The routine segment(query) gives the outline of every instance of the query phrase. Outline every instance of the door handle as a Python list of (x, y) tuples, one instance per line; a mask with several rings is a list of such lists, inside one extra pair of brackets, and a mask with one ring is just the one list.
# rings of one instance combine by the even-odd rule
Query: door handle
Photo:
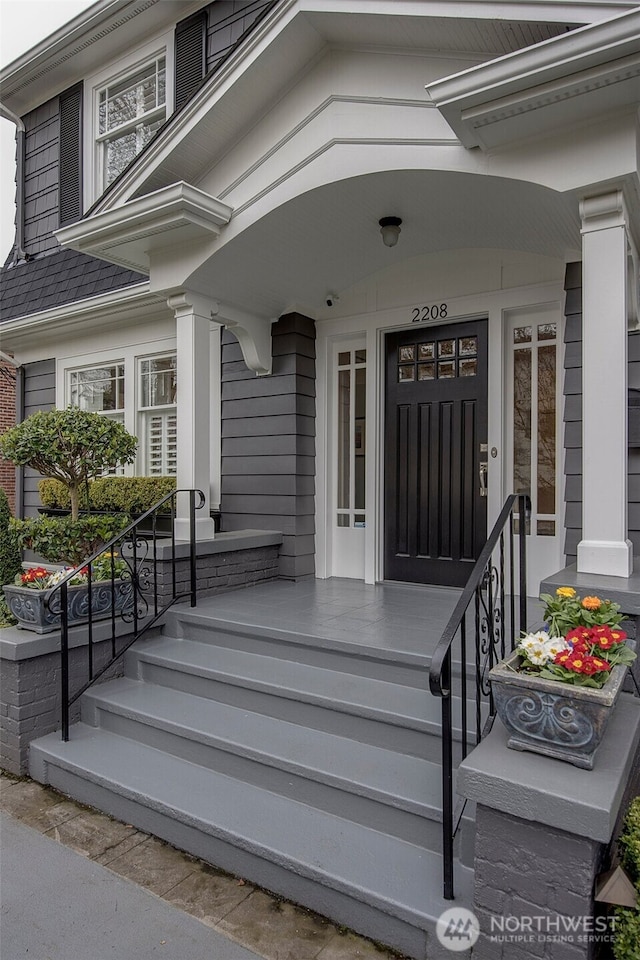
[(488, 462), (479, 462), (479, 471), (480, 497), (487, 497), (488, 493)]

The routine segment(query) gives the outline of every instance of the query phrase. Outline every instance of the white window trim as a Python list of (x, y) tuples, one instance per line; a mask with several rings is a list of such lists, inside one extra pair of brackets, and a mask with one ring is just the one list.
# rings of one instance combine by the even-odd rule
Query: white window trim
[[(128, 432), (135, 436), (139, 435), (140, 389), (139, 374), (139, 360), (176, 353), (176, 341), (172, 338), (166, 340), (135, 344), (127, 347), (96, 351), (89, 354), (60, 358), (56, 362), (56, 406), (62, 409), (70, 405), (70, 373), (75, 370), (124, 363), (125, 396), (124, 425)], [(140, 444), (139, 453), (134, 463), (125, 467), (124, 472), (127, 476), (146, 475), (145, 450)]]
[(98, 114), (99, 94), (104, 88), (125, 78), (151, 61), (160, 57), (165, 57), (166, 81), (166, 118), (170, 118), (174, 108), (174, 80), (175, 74), (174, 35), (172, 30), (163, 33), (139, 47), (124, 57), (86, 79), (83, 112), (83, 188), (84, 210), (88, 209), (102, 194), (105, 188), (101, 182), (101, 150), (100, 141), (105, 139), (99, 132)]

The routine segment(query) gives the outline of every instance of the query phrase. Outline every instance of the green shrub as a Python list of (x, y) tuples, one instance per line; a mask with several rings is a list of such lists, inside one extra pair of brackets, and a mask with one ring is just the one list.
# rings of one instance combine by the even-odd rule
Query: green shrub
[(102, 510), (120, 510), (134, 514), (143, 513), (152, 507), (165, 496), (175, 490), (176, 484), (175, 477), (165, 476), (158, 477), (105, 477), (97, 479), (90, 485), (90, 500), (92, 508)]
[[(144, 513), (177, 487), (175, 477), (168, 476), (150, 477), (131, 477), (109, 476), (89, 481), (89, 509), (127, 512), (131, 514)], [(42, 479), (39, 484), (39, 491), (42, 504), (47, 508), (70, 509), (70, 493), (61, 481)], [(80, 490), (80, 509), (86, 509), (85, 487)]]
[(78, 518), (80, 491), (88, 480), (122, 464), (133, 463), (138, 440), (129, 434), (120, 422), (73, 407), (62, 410), (38, 411), (0, 436), (0, 455), (18, 466), (29, 466), (45, 477), (60, 480), (69, 490), (71, 512), (74, 519)]
[[(621, 863), (632, 881), (640, 898), (640, 795), (632, 802), (625, 820), (625, 826), (619, 841)], [(640, 908), (616, 907), (614, 912), (616, 918), (614, 947), (613, 951), (615, 960), (640, 960)]]
[(106, 514), (104, 515), (84, 515), (75, 521), (71, 516), (57, 517), (42, 517), (23, 520), (12, 520), (11, 524), (20, 547), (33, 550), (44, 559), (50, 562), (63, 562), (76, 566), (93, 553), (103, 544), (109, 541), (129, 524), (130, 518), (123, 514)]
[(0, 487), (0, 585), (13, 583), (15, 577), (21, 570), (22, 559), (19, 547), (10, 527), (11, 516), (5, 491)]

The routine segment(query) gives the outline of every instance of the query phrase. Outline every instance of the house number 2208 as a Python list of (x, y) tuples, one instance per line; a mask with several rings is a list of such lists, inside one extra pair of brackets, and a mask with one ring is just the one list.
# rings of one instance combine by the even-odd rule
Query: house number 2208
[(448, 311), (448, 305), (444, 303), (412, 308), (412, 322), (415, 323), (430, 320), (447, 319)]

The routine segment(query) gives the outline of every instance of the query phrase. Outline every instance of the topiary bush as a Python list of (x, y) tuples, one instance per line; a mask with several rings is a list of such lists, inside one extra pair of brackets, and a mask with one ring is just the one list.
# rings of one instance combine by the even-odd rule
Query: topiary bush
[(132, 463), (136, 455), (137, 439), (128, 433), (122, 424), (96, 413), (89, 413), (74, 406), (63, 410), (38, 411), (0, 436), (0, 455), (17, 466), (30, 466), (44, 477), (60, 480), (69, 492), (71, 514), (74, 520), (78, 518), (81, 489), (88, 480), (120, 465)]
[[(176, 488), (176, 478), (171, 476), (145, 477), (130, 477), (108, 476), (93, 480), (88, 483), (88, 501), (85, 486), (80, 489), (80, 508), (96, 510), (128, 512), (132, 514), (144, 513)], [(51, 479), (42, 479), (39, 484), (40, 499), (44, 507), (52, 509), (70, 509), (70, 498), (68, 489), (59, 481)]]
[(99, 548), (114, 537), (130, 523), (130, 519), (126, 514), (84, 515), (75, 520), (71, 516), (57, 517), (42, 517), (23, 520), (12, 520), (11, 525), (18, 543), (23, 549), (31, 549), (44, 559), (51, 562), (65, 562), (75, 567)]
[[(618, 841), (620, 854), (621, 864), (634, 884), (640, 901), (640, 795), (631, 804), (627, 815), (623, 832)], [(613, 953), (615, 960), (640, 960), (640, 908), (616, 907), (614, 912), (616, 920)]]

